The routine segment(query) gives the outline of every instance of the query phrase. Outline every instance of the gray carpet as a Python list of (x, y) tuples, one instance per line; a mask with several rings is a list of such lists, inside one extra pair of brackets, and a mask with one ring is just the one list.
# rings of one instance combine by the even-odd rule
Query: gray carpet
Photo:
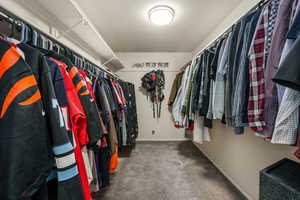
[(129, 157), (121, 159), (119, 171), (112, 176), (110, 187), (98, 193), (94, 199), (101, 200), (242, 200), (246, 199), (213, 165), (191, 142), (139, 142), (132, 151)]

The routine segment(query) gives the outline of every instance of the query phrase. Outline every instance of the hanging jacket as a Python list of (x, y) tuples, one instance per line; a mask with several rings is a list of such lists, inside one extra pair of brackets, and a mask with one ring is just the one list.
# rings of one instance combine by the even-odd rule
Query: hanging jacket
[(264, 117), (266, 124), (265, 130), (263, 134), (267, 138), (271, 138), (273, 133), (276, 118), (278, 111), (278, 99), (277, 88), (276, 84), (272, 80), (277, 72), (282, 53), (286, 39), (286, 35), (288, 32), (289, 24), (292, 14), (293, 5), (294, 1), (292, 0), (288, 0), (284, 1), (281, 1), (278, 11), (278, 14), (274, 28), (274, 32), (270, 46), (270, 50), (266, 65), (265, 76), (266, 80), (265, 97), (265, 110)]
[(45, 113), (41, 99), (41, 95), (37, 81), (29, 65), (25, 62), (17, 48), (8, 42), (0, 39), (0, 118), (0, 172), (0, 199), (11, 200), (26, 200), (35, 194), (45, 182), (54, 165), (54, 157), (51, 149), (52, 147), (49, 136), (50, 136), (49, 127), (46, 121)]
[[(91, 80), (90, 80), (84, 71), (80, 70), (79, 69), (80, 75), (81, 73), (83, 79), (86, 83), (88, 89), (91, 95), (95, 102), (96, 102), (96, 98), (93, 87)], [(97, 106), (97, 108), (98, 112), (100, 121), (101, 129), (104, 134), (107, 133), (107, 130), (104, 124), (104, 122), (102, 118), (101, 113), (98, 108)]]
[(105, 82), (102, 78), (101, 79), (97, 79), (95, 82), (96, 86), (95, 87), (95, 91), (96, 101), (98, 106), (102, 112), (105, 120), (106, 126), (108, 129), (109, 141), (111, 152), (113, 155), (115, 153), (118, 146), (117, 133), (117, 132), (114, 119), (113, 118), (111, 106), (113, 105), (112, 103), (112, 99), (110, 102), (108, 99), (109, 91), (107, 90), (105, 90), (105, 85), (104, 87)]
[(274, 83), (278, 83), (277, 87), (279, 107), (271, 142), (281, 144), (295, 145), (297, 141), (297, 135), (299, 112), (300, 99), (300, 95), (298, 85), (299, 70), (298, 69), (299, 63), (299, 59), (298, 54), (300, 47), (300, 38), (297, 30), (299, 26), (298, 22), (300, 18), (300, 4), (298, 3), (295, 10), (295, 14), (291, 18), (291, 22), (283, 50), (281, 56), (280, 64), (279, 65), (278, 70), (273, 79)]
[(169, 98), (168, 103), (168, 105), (172, 105), (173, 104), (179, 89), (179, 87), (180, 87), (183, 74), (183, 72), (178, 72), (180, 73), (177, 73), (174, 81), (173, 82), (172, 87)]
[(224, 38), (221, 38), (218, 42), (216, 46), (216, 47), (215, 51), (214, 56), (211, 63), (210, 80), (210, 85), (209, 100), (209, 104), (208, 111), (206, 117), (211, 120), (214, 116), (213, 117), (214, 97), (214, 91), (216, 80), (216, 75), (219, 62), (219, 60), (221, 56), (222, 52), (220, 52), (224, 49), (222, 49)]
[(249, 61), (248, 54), (253, 35), (262, 9), (259, 9), (254, 12), (249, 14), (243, 19), (244, 23), (244, 31), (242, 31), (243, 35), (243, 47), (242, 47), (239, 61), (239, 65), (236, 80), (233, 98), (233, 110), (232, 114), (234, 127), (237, 134), (241, 134), (243, 131), (243, 127), (249, 126), (248, 125), (247, 110), (249, 94), (249, 71), (248, 69), (249, 65)]
[[(82, 190), (78, 190), (81, 186), (78, 177), (78, 171), (72, 145), (68, 136), (66, 125), (63, 115), (59, 105), (58, 99), (56, 96), (50, 69), (48, 65), (46, 57), (37, 49), (25, 44), (19, 44), (20, 49), (24, 52), (25, 57), (26, 61), (32, 69), (35, 76), (38, 82), (38, 85), (40, 89), (46, 116), (49, 126), (53, 149), (55, 157), (57, 170), (57, 174), (59, 183), (59, 191), (64, 191), (58, 194), (59, 200), (66, 196), (65, 192), (69, 193), (73, 191), (78, 191), (77, 195), (73, 194), (73, 199), (82, 197)], [(60, 184), (64, 181), (68, 181), (72, 182), (76, 181), (67, 189), (65, 184)]]
[(197, 70), (193, 79), (192, 93), (191, 98), (191, 105), (192, 103), (191, 112), (193, 113), (197, 113), (195, 112), (199, 111), (199, 99), (201, 83), (202, 71), (202, 66), (201, 68), (202, 63), (203, 55), (202, 53), (197, 59)]
[(266, 52), (267, 44), (267, 38), (269, 37), (268, 24), (268, 19), (270, 15), (270, 5), (271, 1), (264, 7), (261, 14), (250, 46), (249, 55), (249, 85), (248, 112), (248, 120), (249, 126), (254, 132), (261, 133), (264, 129), (265, 125), (264, 116), (265, 94), (265, 82), (264, 73), (267, 55), (267, 50)]
[(128, 83), (130, 82), (125, 82), (121, 81), (120, 84), (120, 85), (122, 88), (124, 93), (124, 97), (126, 100), (126, 105), (127, 109), (125, 111), (126, 119), (126, 123), (127, 141), (127, 145), (129, 145), (134, 144), (137, 137), (136, 126), (137, 128), (137, 120), (136, 107), (134, 98), (135, 98), (134, 92), (134, 88), (132, 92), (132, 86), (135, 87), (133, 86), (135, 85)]
[(233, 30), (232, 33), (230, 45), (228, 48), (228, 62), (227, 60), (228, 65), (226, 73), (225, 82), (225, 108), (224, 113), (225, 111), (225, 116), (226, 124), (231, 126), (233, 125), (232, 118), (232, 102), (233, 88), (235, 87), (234, 83), (235, 81), (234, 68), (234, 60), (237, 50), (237, 46), (239, 30), (240, 30), (241, 23), (240, 22), (235, 25)]
[(96, 105), (84, 82), (82, 80), (79, 73), (77, 68), (73, 66), (73, 64), (69, 59), (64, 56), (59, 55), (53, 52), (49, 52), (47, 55), (53, 58), (65, 63), (68, 67), (67, 70), (70, 74), (70, 76), (74, 84), (79, 97), (86, 116), (87, 118), (87, 127), (89, 139), (89, 142), (88, 147), (91, 148), (97, 148), (97, 142), (100, 141), (100, 140), (104, 133), (102, 132), (100, 122), (99, 116)]
[(182, 105), (184, 105), (185, 92), (187, 83), (188, 81), (188, 77), (190, 70), (191, 66), (187, 66), (184, 73), (182, 78), (182, 82), (177, 94), (177, 95), (174, 101), (172, 109), (172, 114), (175, 125), (175, 127), (179, 128), (184, 126), (184, 116), (182, 112)]
[[(51, 71), (51, 75), (53, 80), (53, 84), (58, 103), (61, 109), (62, 113), (65, 123), (65, 127), (68, 133), (68, 136), (72, 144), (72, 149), (76, 146), (74, 138), (72, 129), (73, 125), (71, 120), (70, 111), (70, 104), (67, 95), (67, 91), (63, 75), (57, 62), (48, 58), (46, 60), (49, 67)], [(83, 191), (81, 182), (79, 174), (74, 177), (67, 180), (64, 178), (65, 174), (73, 170), (74, 170), (75, 165), (77, 169), (77, 161), (75, 162), (72, 160), (71, 164), (72, 168), (66, 167), (67, 170), (64, 173), (61, 169), (58, 173), (58, 179), (59, 187), (57, 188), (58, 192), (57, 197), (58, 200), (62, 199), (63, 200), (65, 199), (80, 200), (84, 199)], [(72, 150), (72, 155), (72, 157), (70, 153), (66, 153), (66, 156), (76, 158)], [(52, 192), (48, 184), (48, 189), (50, 189), (49, 193), (53, 193), (56, 189), (54, 187)], [(62, 161), (62, 163), (66, 163), (67, 161)]]
[(213, 113), (214, 119), (218, 119), (220, 120), (223, 118), (224, 112), (225, 89), (225, 74), (227, 70), (228, 64), (228, 49), (230, 45), (232, 36), (232, 33), (228, 33), (230, 34), (227, 37), (226, 44), (225, 42), (224, 47), (222, 54), (219, 56), (220, 58), (216, 73), (216, 78), (214, 88), (214, 92), (213, 97), (214, 95), (213, 102)]
[(120, 147), (128, 145), (127, 144), (127, 138), (126, 121), (126, 117), (125, 115), (127, 107), (125, 97), (124, 99), (124, 94), (123, 90), (119, 84), (119, 83), (115, 81), (111, 81), (113, 88), (113, 89), (115, 96), (115, 100), (119, 106), (119, 111), (118, 113), (120, 117), (120, 138), (118, 138), (119, 145)]
[(202, 103), (200, 103), (200, 107), (199, 114), (200, 116), (204, 116), (204, 126), (208, 128), (212, 128), (212, 121), (211, 119), (207, 119), (207, 115), (209, 107), (210, 99), (211, 87), (212, 81), (212, 77), (210, 77), (210, 75), (212, 72), (211, 64), (214, 56), (214, 52), (215, 50), (212, 46), (210, 49), (205, 51), (205, 56), (206, 56), (203, 64), (204, 72), (204, 76), (202, 84), (203, 85), (202, 90), (200, 90), (201, 97)]
[(111, 110), (112, 118), (114, 122), (115, 129), (116, 129), (118, 145), (120, 146), (120, 143), (122, 143), (122, 139), (121, 124), (120, 106), (117, 101), (116, 99), (118, 98), (116, 93), (114, 92), (114, 88), (111, 81), (112, 80), (104, 79), (104, 84), (103, 84), (105, 92), (107, 96), (108, 102), (109, 100)]
[(193, 92), (195, 91), (193, 87), (194, 87), (194, 81), (196, 74), (197, 76), (198, 68), (198, 64), (197, 60), (193, 60), (192, 63), (193, 68), (189, 85), (189, 89), (188, 93), (189, 93), (187, 101), (187, 126), (187, 130), (193, 130), (194, 126), (194, 113), (192, 109), (193, 109), (193, 97), (194, 93)]
[(84, 161), (83, 156), (82, 149), (87, 145), (89, 140), (87, 132), (87, 118), (82, 107), (80, 100), (77, 93), (74, 85), (66, 69), (67, 65), (66, 64), (53, 59), (53, 60), (59, 64), (59, 68), (64, 78), (64, 82), (66, 87), (68, 101), (71, 102), (69, 108), (68, 107), (70, 119), (72, 126), (73, 138), (75, 157), (78, 165), (79, 173), (81, 181), (85, 200), (89, 200), (91, 199), (89, 187), (88, 182), (87, 172)]
[(76, 89), (84, 110), (86, 114), (88, 122), (88, 126), (87, 126), (89, 138), (90, 141), (88, 145), (90, 147), (95, 147), (97, 142), (100, 141), (100, 140), (103, 135), (102, 129), (101, 128), (99, 114), (95, 103), (88, 89), (86, 84), (82, 79), (76, 67), (71, 67), (70, 72), (69, 70), (70, 77), (71, 77)]

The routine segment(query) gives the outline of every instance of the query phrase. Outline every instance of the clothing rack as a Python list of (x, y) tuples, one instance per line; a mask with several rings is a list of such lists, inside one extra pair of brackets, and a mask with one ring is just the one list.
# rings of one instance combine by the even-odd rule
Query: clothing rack
[(237, 20), (228, 28), (213, 41), (210, 43), (204, 48), (198, 52), (196, 53), (194, 57), (200, 56), (202, 52), (214, 46), (220, 40), (225, 37), (230, 33), (233, 31), (234, 27), (242, 18), (255, 10), (260, 8), (267, 4), (267, 3), (271, 1), (272, 0), (261, 0), (261, 1), (254, 5), (247, 13), (242, 16)]
[(0, 6), (0, 20), (6, 20), (7, 22), (20, 28), (22, 25), (22, 23), (28, 26), (31, 31), (35, 31), (41, 36), (45, 37), (48, 41), (54, 45), (58, 46), (63, 49), (65, 54), (76, 56), (81, 59), (84, 63), (85, 64), (90, 66), (110, 75), (115, 78), (121, 80), (120, 77), (109, 70), (100, 67), (86, 58), (85, 58), (77, 52), (73, 50), (72, 50), (52, 36), (48, 34), (21, 18), (12, 13), (4, 8)]

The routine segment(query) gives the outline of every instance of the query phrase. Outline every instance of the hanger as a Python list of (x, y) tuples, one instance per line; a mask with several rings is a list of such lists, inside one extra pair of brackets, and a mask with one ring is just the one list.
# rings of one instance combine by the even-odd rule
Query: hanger
[(11, 30), (11, 35), (10, 33), (9, 37), (12, 38), (19, 40), (21, 39), (21, 33), (19, 29), (18, 31), (18, 25), (16, 21), (14, 20), (13, 19)]
[(55, 43), (54, 45), (53, 43), (53, 51), (59, 54), (60, 54), (60, 50), (61, 48), (59, 44)]
[(97, 70), (97, 69), (94, 65), (93, 70), (93, 76), (96, 76)]
[(81, 59), (78, 55), (77, 57), (76, 55), (77, 63), (78, 68), (81, 68)]
[(26, 26), (23, 22), (22, 24), (21, 38), (20, 42), (22, 42), (26, 43), (27, 41), (27, 35), (26, 30), (27, 32), (26, 27)]
[(86, 71), (86, 69), (89, 64), (89, 63), (85, 60), (84, 59), (85, 63), (83, 67), (83, 70)]
[(79, 57), (77, 57), (78, 68), (82, 67), (81, 66), (81, 58)]
[(6, 37), (11, 34), (11, 21), (9, 20), (5, 17), (1, 15), (0, 16), (0, 32), (1, 36)]
[(20, 22), (12, 18), (7, 16), (4, 14), (0, 12), (0, 32), (3, 37), (7, 37), (15, 39), (19, 41), (21, 40), (22, 36), (22, 27)]
[(91, 75), (92, 74), (92, 70), (93, 66), (91, 64), (88, 68), (88, 74)]
[(29, 40), (31, 39), (30, 35), (31, 37), (31, 31), (32, 31), (31, 27), (30, 27), (26, 24), (25, 23), (21, 23), (22, 25), (22, 32), (21, 30), (22, 34), (22, 37), (21, 42), (26, 43), (32, 42)]
[(47, 49), (46, 39), (45, 36), (41, 35), (40, 34), (41, 42), (41, 46), (43, 49)]
[(85, 67), (86, 63), (85, 59), (82, 57), (83, 65), (82, 64), (82, 69)]
[(79, 68), (79, 59), (77, 55), (74, 55), (74, 64), (77, 65), (75, 66)]
[(73, 62), (76, 67), (77, 67), (77, 60), (76, 55), (73, 55), (72, 59), (70, 60)]
[(257, 9), (261, 8), (266, 2), (264, 1), (266, 0), (261, 0), (258, 4)]
[(84, 64), (83, 58), (81, 56), (80, 61), (80, 68), (83, 68)]
[(25, 39), (27, 39), (25, 43), (32, 45), (33, 45), (33, 40), (32, 42), (33, 36), (33, 31), (32, 27), (24, 23), (26, 26), (27, 31), (26, 32), (27, 35), (26, 36), (27, 38)]
[(36, 46), (41, 48), (42, 44), (41, 46), (42, 42), (41, 44), (41, 38), (39, 33), (37, 31), (36, 33)]
[(73, 55), (72, 59), (71, 59), (75, 66), (78, 67), (78, 60), (77, 55)]
[(38, 46), (38, 38), (39, 40), (38, 35), (37, 31), (33, 30), (32, 35), (32, 45), (37, 46)]
[(48, 43), (49, 47), (48, 49), (51, 51), (53, 51), (53, 44), (52, 40), (48, 39)]

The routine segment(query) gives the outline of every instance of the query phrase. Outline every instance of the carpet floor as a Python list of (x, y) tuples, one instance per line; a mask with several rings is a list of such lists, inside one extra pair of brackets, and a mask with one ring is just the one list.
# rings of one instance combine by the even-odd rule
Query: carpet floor
[(95, 199), (98, 200), (247, 200), (195, 146), (192, 142), (138, 142), (132, 150), (125, 153), (126, 155), (120, 159), (119, 167), (118, 171), (111, 176), (111, 185), (107, 188), (96, 194)]

